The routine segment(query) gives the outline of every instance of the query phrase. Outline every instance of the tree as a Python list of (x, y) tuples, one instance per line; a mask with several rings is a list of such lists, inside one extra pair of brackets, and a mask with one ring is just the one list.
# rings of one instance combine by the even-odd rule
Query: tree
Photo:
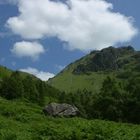
[[(122, 97), (119, 85), (116, 81), (116, 80), (109, 77), (107, 77), (104, 81), (100, 92), (96, 97), (93, 104), (93, 110), (96, 110), (93, 112), (97, 112), (100, 116), (100, 118), (111, 120), (117, 121), (118, 120), (122, 119), (122, 111), (120, 107), (122, 103), (121, 102)], [(97, 113), (93, 113), (95, 116), (99, 117), (99, 116), (95, 114)]]
[(38, 99), (37, 103), (38, 102), (39, 105), (44, 105), (45, 101), (46, 87), (46, 86), (45, 82), (38, 80), (37, 83), (38, 97), (37, 101)]
[(101, 89), (100, 94), (105, 96), (105, 95), (114, 97), (119, 98), (120, 94), (120, 88), (118, 84), (115, 79), (111, 78), (108, 76), (104, 81)]
[(39, 93), (37, 89), (35, 80), (33, 80), (31, 76), (27, 76), (23, 81), (24, 89), (24, 98), (25, 98), (32, 102), (37, 102), (39, 97)]
[(14, 99), (23, 97), (24, 91), (22, 80), (19, 73), (18, 72), (14, 72), (8, 79), (8, 77), (4, 78), (2, 83), (1, 86), (1, 96), (6, 98), (7, 99)]

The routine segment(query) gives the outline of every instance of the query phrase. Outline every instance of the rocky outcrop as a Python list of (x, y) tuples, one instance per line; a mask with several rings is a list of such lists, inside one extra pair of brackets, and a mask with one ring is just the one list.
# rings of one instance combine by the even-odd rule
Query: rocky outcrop
[[(133, 47), (129, 46), (126, 47), (122, 47), (118, 48), (111, 47), (103, 49), (100, 51), (94, 51), (89, 54), (91, 55), (86, 56), (85, 59), (85, 61), (87, 57), (88, 58), (86, 62), (82, 63), (82, 61), (80, 62), (79, 63), (75, 69), (74, 67), (73, 74), (80, 74), (85, 73), (90, 71), (91, 72), (106, 71), (110, 71), (117, 70), (121, 68), (125, 65), (129, 63), (130, 63), (131, 59), (130, 62), (127, 57), (135, 54), (135, 51)], [(126, 56), (126, 60), (125, 58)]]
[(79, 112), (78, 108), (72, 105), (64, 103), (63, 104), (55, 103), (50, 103), (50, 104), (46, 106), (43, 110), (43, 111), (45, 114), (46, 115), (54, 116), (67, 117), (71, 117), (76, 116), (80, 113)]

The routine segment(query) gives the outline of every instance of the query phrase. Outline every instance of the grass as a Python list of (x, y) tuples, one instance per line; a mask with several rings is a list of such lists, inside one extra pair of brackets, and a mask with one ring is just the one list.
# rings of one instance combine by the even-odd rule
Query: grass
[(0, 79), (11, 75), (12, 71), (8, 69), (7, 68), (0, 65)]
[(55, 118), (47, 116), (45, 116), (42, 112), (42, 107), (37, 106), (37, 105), (21, 101), (8, 101), (4, 99), (0, 98), (0, 140), (139, 140), (140, 138), (140, 125), (125, 124), (106, 121), (96, 120), (88, 120), (81, 118)]
[[(131, 73), (135, 73), (137, 70), (139, 73), (139, 52), (135, 52), (128, 50), (131, 48), (122, 48), (121, 51), (116, 49), (116, 53), (118, 53), (118, 57), (116, 58), (116, 62), (113, 62), (114, 60), (111, 62), (114, 64), (118, 65), (119, 69), (113, 70), (110, 69), (110, 73), (108, 70), (108, 74), (106, 71), (98, 72), (90, 71), (89, 73), (88, 68), (89, 66), (89, 69), (92, 65), (93, 59), (96, 55), (97, 52), (92, 52), (89, 54), (74, 62), (69, 65), (62, 71), (60, 73), (50, 80), (47, 82), (50, 84), (58, 89), (59, 89), (62, 91), (71, 92), (75, 91), (79, 89), (82, 90), (85, 88), (90, 91), (94, 92), (98, 92), (100, 90), (103, 80), (108, 76), (114, 76), (119, 79), (117, 80), (122, 80), (120, 77), (120, 79), (116, 76), (120, 73), (121, 75), (123, 70), (124, 71), (128, 73), (127, 71), (131, 71)], [(84, 69), (87, 69), (87, 71), (86, 72), (90, 74), (73, 74), (73, 72), (77, 67), (80, 64), (85, 65)], [(104, 64), (105, 65), (107, 64), (104, 62), (102, 57), (97, 57), (95, 63), (96, 61), (99, 63), (99, 67), (101, 64), (104, 68)], [(97, 53), (99, 53), (107, 57), (110, 53), (110, 57), (111, 55), (110, 51), (101, 51)], [(137, 65), (138, 69), (138, 70), (135, 69)], [(135, 56), (137, 53), (137, 57)], [(108, 48), (107, 48), (108, 50), (110, 49)], [(88, 65), (85, 64), (90, 64)]]
[(102, 86), (102, 83), (107, 76), (113, 76), (114, 74), (115, 73), (110, 73), (106, 74), (103, 72), (99, 72), (97, 73), (93, 72), (88, 75), (87, 74), (75, 75), (70, 72), (65, 71), (65, 72), (57, 76), (53, 79), (50, 82), (49, 80), (49, 84), (58, 89), (62, 91), (69, 92), (74, 92), (78, 90), (79, 89), (81, 90), (86, 89), (90, 91), (97, 92), (99, 91)]

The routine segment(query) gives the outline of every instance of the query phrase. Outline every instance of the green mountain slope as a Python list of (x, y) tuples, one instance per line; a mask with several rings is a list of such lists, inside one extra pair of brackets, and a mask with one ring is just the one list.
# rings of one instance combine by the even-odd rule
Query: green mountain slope
[(0, 79), (4, 78), (5, 77), (10, 76), (12, 72), (11, 70), (6, 68), (7, 67), (0, 66)]
[[(1, 80), (6, 77), (10, 77), (11, 76), (13, 72), (16, 72), (12, 70), (7, 68), (8, 67), (5, 67), (0, 65), (0, 78)], [(26, 78), (28, 76), (32, 77), (34, 80), (37, 79), (39, 78), (37, 78), (33, 75), (25, 72), (17, 71), (20, 75), (22, 78)]]
[(0, 98), (0, 140), (136, 140), (140, 139), (140, 126), (138, 125), (127, 124), (110, 122), (109, 121), (93, 120), (88, 120), (80, 118), (56, 118), (44, 116), (42, 112), (42, 108), (41, 107), (31, 103), (24, 102), (20, 100), (13, 101), (9, 101), (2, 98)]
[(52, 101), (57, 101), (57, 96), (59, 96), (61, 92), (53, 87), (52, 87), (46, 83), (47, 82), (42, 81), (33, 75), (23, 72), (17, 71), (13, 71), (3, 66), (0, 66), (0, 96), (5, 98), (9, 100), (18, 99), (27, 100), (30, 102), (37, 103), (41, 105), (45, 104)]
[(100, 51), (93, 51), (89, 54), (69, 65), (55, 77), (49, 80), (48, 83), (53, 86), (63, 91), (70, 92), (72, 92), (78, 90), (78, 89), (82, 90), (86, 88), (87, 89), (91, 91), (98, 92), (100, 89), (105, 78), (108, 76), (117, 78), (119, 80), (126, 80), (130, 74), (139, 75), (140, 73), (140, 53), (139, 51), (135, 51), (132, 46), (126, 46), (128, 47), (123, 47), (117, 48), (111, 47), (104, 49)]

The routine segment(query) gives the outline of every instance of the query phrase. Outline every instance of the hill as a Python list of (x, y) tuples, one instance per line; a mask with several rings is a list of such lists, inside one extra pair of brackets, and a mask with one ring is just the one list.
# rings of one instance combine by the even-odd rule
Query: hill
[(133, 47), (129, 46), (125, 46), (125, 47), (116, 48), (112, 47), (109, 47), (104, 49), (100, 51), (93, 51), (89, 54), (74, 62), (69, 65), (62, 71), (56, 76), (48, 81), (49, 84), (61, 90), (61, 91), (72, 92), (76, 91), (80, 89), (81, 90), (86, 89), (92, 91), (97, 92), (101, 89), (104, 79), (108, 76), (114, 77), (121, 81), (126, 80), (129, 76), (130, 75), (140, 75), (140, 53), (139, 51), (135, 51)]
[[(12, 74), (12, 73), (16, 72), (4, 66), (0, 65), (0, 78), (1, 80), (6, 77), (10, 77)], [(17, 71), (22, 78), (26, 78), (28, 76), (32, 77), (34, 80), (38, 80), (36, 79), (40, 80), (38, 78), (31, 74), (24, 72), (18, 71), (17, 69), (16, 73)]]
[(12, 72), (13, 71), (5, 67), (0, 65), (0, 79), (1, 79), (7, 76), (10, 76)]
[(7, 68), (3, 66), (0, 66), (0, 96), (5, 98), (9, 100), (18, 99), (27, 100), (30, 102), (37, 103), (41, 105), (43, 105), (48, 102), (57, 100), (56, 98), (61, 92), (53, 87), (52, 87), (46, 83), (47, 82), (42, 81), (33, 75), (23, 72), (18, 71), (14, 71)]

